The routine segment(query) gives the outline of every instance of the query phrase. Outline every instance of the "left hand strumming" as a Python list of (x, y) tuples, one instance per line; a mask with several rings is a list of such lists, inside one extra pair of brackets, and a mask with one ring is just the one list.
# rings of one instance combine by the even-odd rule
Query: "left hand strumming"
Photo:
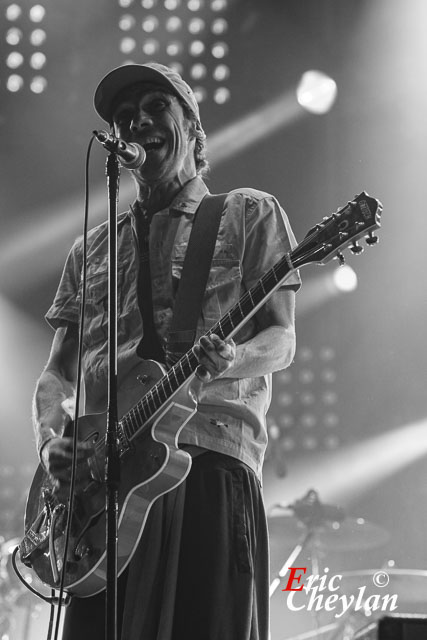
[(196, 376), (203, 382), (208, 382), (221, 376), (229, 369), (233, 366), (236, 356), (236, 345), (232, 339), (225, 341), (215, 334), (208, 336), (202, 336), (197, 345), (193, 346), (193, 351), (199, 361), (199, 365), (196, 370)]

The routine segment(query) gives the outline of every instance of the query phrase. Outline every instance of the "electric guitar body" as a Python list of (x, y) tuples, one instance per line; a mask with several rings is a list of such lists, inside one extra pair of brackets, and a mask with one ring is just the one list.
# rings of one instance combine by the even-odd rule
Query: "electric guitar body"
[[(196, 410), (196, 403), (187, 384), (166, 404), (153, 420), (149, 421), (130, 441), (121, 423), (119, 436), (120, 464), (118, 545), (118, 574), (125, 569), (137, 546), (151, 507), (158, 497), (172, 490), (184, 480), (191, 468), (191, 455), (177, 448), (178, 434)], [(65, 588), (80, 597), (92, 595), (102, 590), (106, 585), (105, 519), (105, 441), (107, 413), (82, 416), (78, 422), (78, 439), (95, 443), (96, 454), (78, 465), (77, 474), (79, 488), (74, 500), (69, 550), (65, 568)], [(20, 550), (23, 561), (30, 552), (32, 567), (42, 581), (53, 587), (58, 587), (64, 549), (67, 506), (55, 496), (55, 486), (43, 467), (39, 464), (29, 492), (25, 521), (25, 537)], [(120, 417), (163, 376), (164, 370), (158, 363), (149, 360), (143, 362), (128, 374), (122, 384), (117, 398)]]

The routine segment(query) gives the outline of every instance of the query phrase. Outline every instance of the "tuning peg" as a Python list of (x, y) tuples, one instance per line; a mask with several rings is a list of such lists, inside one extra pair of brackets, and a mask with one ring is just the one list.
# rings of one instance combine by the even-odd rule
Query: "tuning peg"
[(363, 246), (362, 246), (356, 241), (354, 241), (351, 246), (350, 249), (351, 250), (353, 254), (357, 255), (363, 252), (364, 250)]
[(338, 251), (335, 257), (338, 259), (340, 266), (343, 266), (345, 263), (345, 258), (342, 252)]
[(368, 236), (366, 238), (366, 243), (371, 246), (376, 244), (379, 240), (378, 236), (374, 235), (373, 232), (369, 232)]

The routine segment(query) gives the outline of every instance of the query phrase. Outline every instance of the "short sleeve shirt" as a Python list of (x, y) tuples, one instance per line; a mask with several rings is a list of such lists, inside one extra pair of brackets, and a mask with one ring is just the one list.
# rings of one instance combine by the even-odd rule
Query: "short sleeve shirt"
[[(251, 188), (239, 188), (230, 192), (226, 198), (197, 329), (196, 340), (218, 321), (239, 299), (250, 288), (296, 244), (287, 216), (273, 196)], [(253, 378), (220, 378), (203, 385), (199, 394), (197, 411), (181, 432), (179, 443), (191, 444), (236, 457), (246, 463), (260, 476), (267, 440), (266, 415), (271, 399), (271, 374)], [(168, 208), (155, 213), (151, 221), (149, 241), (154, 325), (161, 341), (165, 346), (172, 317), (174, 300), (181, 273), (195, 212), (208, 189), (199, 176), (187, 183)], [(83, 365), (87, 411), (99, 411), (105, 408), (108, 374), (107, 325), (108, 279), (108, 225), (104, 223), (89, 231)], [(135, 218), (136, 207), (120, 215), (118, 221), (118, 387), (140, 360), (137, 351), (143, 332), (141, 313), (138, 303), (137, 284), (139, 266)], [(78, 323), (82, 296), (82, 238), (74, 243), (68, 256), (54, 302), (45, 317), (54, 329), (65, 323)], [(246, 342), (257, 333), (256, 318), (251, 318), (235, 336), (236, 343)], [(301, 284), (299, 274), (294, 270), (281, 287), (297, 290)]]

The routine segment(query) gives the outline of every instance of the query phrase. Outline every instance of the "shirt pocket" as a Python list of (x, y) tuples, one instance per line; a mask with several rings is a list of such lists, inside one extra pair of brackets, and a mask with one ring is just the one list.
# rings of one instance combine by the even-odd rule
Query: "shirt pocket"
[[(101, 343), (106, 343), (108, 336), (108, 271), (104, 262), (101, 267), (94, 270), (88, 269), (86, 292), (84, 344), (92, 347)], [(123, 270), (119, 270), (118, 275), (118, 308), (122, 309), (123, 285)], [(82, 298), (82, 283), (80, 283), (79, 294), (80, 301)]]
[[(212, 261), (202, 307), (202, 324), (199, 328), (198, 333), (202, 333), (220, 319), (239, 298), (242, 275), (240, 261), (235, 247), (231, 244), (221, 244), (217, 243)], [(185, 242), (175, 246), (172, 258), (172, 276), (174, 280), (180, 279), (187, 246)]]

